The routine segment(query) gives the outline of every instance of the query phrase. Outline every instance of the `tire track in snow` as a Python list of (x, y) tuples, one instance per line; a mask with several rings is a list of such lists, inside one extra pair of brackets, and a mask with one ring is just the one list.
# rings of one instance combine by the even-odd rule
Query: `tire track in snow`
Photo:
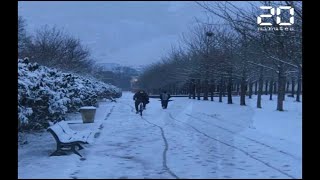
[(166, 138), (164, 134), (164, 131), (162, 127), (150, 122), (143, 117), (141, 118), (150, 124), (159, 128), (160, 129), (162, 138), (165, 144), (165, 148), (163, 152), (163, 166), (164, 170), (165, 170), (172, 176), (177, 179), (180, 179), (177, 175), (173, 173), (169, 167), (167, 165), (167, 154), (168, 148), (169, 146)]
[(199, 130), (193, 126), (181, 121), (176, 119), (169, 113), (169, 117), (174, 120), (179, 122), (185, 124), (190, 127), (197, 132), (205, 136), (218, 142), (227, 146), (235, 149), (243, 153), (253, 159), (254, 159), (276, 171), (277, 171), (282, 174), (293, 179), (297, 179), (295, 177), (275, 167), (266, 162), (263, 161), (253, 156), (249, 153), (248, 152), (233, 145), (231, 145), (227, 143), (215, 138), (210, 136), (203, 132)]
[[(296, 157), (296, 156), (284, 151), (278, 149), (272, 146), (268, 145), (264, 143), (248, 137), (240, 134), (238, 134), (228, 129), (215, 124), (212, 124), (197, 117), (195, 117), (189, 114), (185, 114), (188, 116), (192, 118), (196, 119), (200, 121), (208, 124), (212, 126), (214, 126), (218, 128), (228, 132), (234, 135), (236, 135), (243, 138), (255, 143), (256, 143), (271, 149), (275, 151), (283, 154), (289, 156), (294, 159), (297, 160), (301, 161), (301, 158)], [(214, 117), (208, 116), (210, 117), (215, 119)]]
[(198, 113), (206, 116), (207, 116), (216, 120), (220, 120), (218, 121), (225, 123), (230, 124), (237, 127), (243, 128), (244, 126), (238, 123), (233, 122), (225, 119), (219, 118), (215, 115), (220, 115), (218, 114), (214, 114), (214, 115), (203, 113)]
[[(169, 145), (168, 144), (167, 140), (165, 136), (164, 131), (162, 127), (153, 123), (152, 123), (142, 116), (141, 117), (142, 119), (153, 126), (158, 127), (160, 129), (162, 138), (164, 142), (165, 146), (162, 156), (163, 158), (163, 169), (166, 171), (172, 176), (177, 179), (180, 179), (176, 174), (172, 172), (172, 171), (167, 165), (167, 153)], [(134, 112), (134, 107), (132, 105), (126, 104), (126, 105), (131, 107), (131, 111)], [(124, 102), (123, 104), (125, 104)]]

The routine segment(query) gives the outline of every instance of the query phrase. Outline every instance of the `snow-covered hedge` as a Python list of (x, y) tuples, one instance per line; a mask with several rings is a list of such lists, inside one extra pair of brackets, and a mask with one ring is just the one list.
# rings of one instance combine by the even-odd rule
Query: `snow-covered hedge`
[(109, 84), (89, 78), (85, 78), (74, 74), (66, 73), (34, 63), (29, 63), (28, 60), (24, 60), (18, 59), (18, 113), (19, 127), (25, 129), (34, 128), (39, 129), (48, 127), (48, 121), (54, 121), (63, 119), (66, 113), (78, 111), (81, 106), (92, 106), (96, 105), (98, 99), (107, 98), (111, 96), (117, 98), (122, 96), (121, 89)]

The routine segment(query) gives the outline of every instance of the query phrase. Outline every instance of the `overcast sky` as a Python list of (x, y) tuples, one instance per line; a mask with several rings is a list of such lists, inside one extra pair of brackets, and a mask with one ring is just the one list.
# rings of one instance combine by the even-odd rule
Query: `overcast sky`
[(44, 2), (38, 2), (18, 2), (18, 14), (23, 16), (27, 22), (27, 30), (30, 33), (46, 24), (58, 26), (76, 37), (80, 38), (92, 51), (92, 56), (97, 62), (114, 63), (118, 63), (122, 65), (146, 65), (157, 61), (170, 50), (172, 44), (176, 44), (182, 32), (187, 32), (189, 27), (196, 22), (194, 17), (202, 18), (206, 17), (204, 10), (192, 1), (180, 2), (182, 1), (171, 2), (167, 1), (149, 2), (142, 1), (138, 2), (123, 1), (115, 2), (106, 1), (88, 2), (78, 1), (80, 2)]

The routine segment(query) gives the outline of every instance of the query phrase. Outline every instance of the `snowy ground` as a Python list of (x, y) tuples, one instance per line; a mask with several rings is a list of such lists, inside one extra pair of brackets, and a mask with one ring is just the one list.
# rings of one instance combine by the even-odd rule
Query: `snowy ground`
[(142, 118), (134, 112), (133, 93), (124, 93), (117, 103), (102, 102), (97, 110), (95, 124), (81, 124), (81, 118), (79, 114), (70, 115), (70, 127), (75, 130), (89, 130), (93, 132), (89, 145), (79, 152), (87, 159), (82, 160), (75, 154), (48, 157), (48, 155), (55, 150), (55, 142), (49, 133), (45, 132), (26, 135), (27, 144), (19, 146), (18, 153), (18, 178), (25, 178), (302, 178), (302, 110), (301, 103), (294, 102), (293, 98), (286, 98), (284, 105), (286, 112), (276, 112), (276, 99), (269, 101), (267, 96), (263, 96), (262, 109), (255, 108), (256, 99), (247, 99), (247, 106), (239, 106), (239, 97), (233, 97), (234, 104), (228, 105), (225, 98), (223, 103), (207, 101), (201, 101), (184, 98), (175, 98), (169, 103), (168, 109), (162, 110), (158, 99), (151, 99)]

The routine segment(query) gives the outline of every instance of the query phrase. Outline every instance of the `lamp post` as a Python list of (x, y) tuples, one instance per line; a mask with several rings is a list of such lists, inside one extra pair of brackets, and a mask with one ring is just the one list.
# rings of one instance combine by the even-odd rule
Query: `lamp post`
[(208, 78), (209, 74), (208, 69), (209, 68), (207, 63), (209, 62), (209, 53), (210, 39), (213, 35), (214, 34), (210, 31), (209, 31), (205, 33), (207, 38), (206, 47), (207, 45), (206, 54), (206, 58), (205, 56), (206, 61), (205, 66), (205, 79), (204, 83), (205, 83), (204, 91), (204, 95), (203, 100), (208, 100), (208, 87), (209, 89)]

